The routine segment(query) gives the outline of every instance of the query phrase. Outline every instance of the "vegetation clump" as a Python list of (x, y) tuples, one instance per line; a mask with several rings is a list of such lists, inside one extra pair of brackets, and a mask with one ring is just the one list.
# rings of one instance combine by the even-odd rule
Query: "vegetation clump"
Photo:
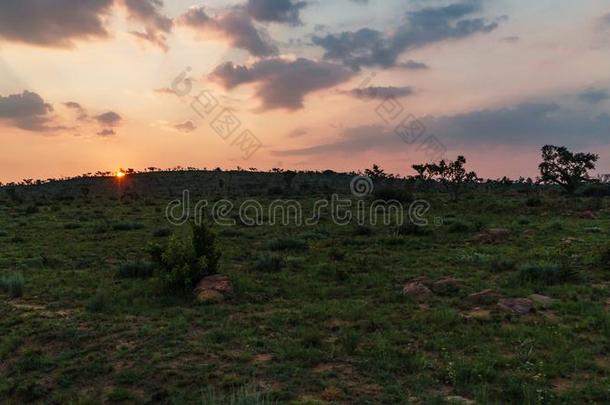
[(6, 276), (0, 277), (0, 291), (1, 291), (7, 294), (12, 298), (18, 298), (23, 295), (24, 283), (24, 279), (22, 273), (13, 273)]
[(149, 249), (153, 262), (159, 266), (160, 270), (159, 276), (165, 287), (170, 290), (187, 290), (192, 289), (205, 277), (218, 273), (221, 254), (216, 245), (216, 234), (204, 223), (191, 225), (191, 237), (181, 239), (173, 235), (165, 248), (153, 243)]

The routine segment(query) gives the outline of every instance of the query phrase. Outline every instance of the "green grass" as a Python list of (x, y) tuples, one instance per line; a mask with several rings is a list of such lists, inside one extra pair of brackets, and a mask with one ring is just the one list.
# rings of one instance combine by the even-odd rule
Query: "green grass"
[[(198, 198), (259, 198), (264, 207), (273, 199), (266, 193), (274, 184), (243, 183), (245, 196), (231, 195), (234, 182), (230, 191), (212, 188), (221, 177), (205, 181), (169, 173), (170, 180), (140, 193), (136, 186), (120, 198), (114, 185), (92, 191), (86, 199), (67, 183), (46, 191), (20, 190), (20, 202), (7, 199), (0, 194), (0, 304), (0, 403), (130, 403), (269, 404), (400, 403), (445, 404), (448, 397), (462, 397), (484, 404), (610, 403), (610, 310), (610, 257), (607, 240), (610, 229), (610, 200), (586, 196), (572, 199), (550, 192), (539, 193), (537, 202), (518, 192), (469, 191), (456, 203), (436, 191), (415, 192), (413, 197), (431, 202), (428, 227), (386, 225), (336, 226), (323, 209), (318, 226), (253, 226), (215, 227), (217, 246), (222, 255), (217, 269), (232, 280), (235, 292), (224, 302), (200, 306), (190, 290), (165, 291), (149, 259), (147, 246), (151, 241), (165, 247), (171, 238), (187, 241), (191, 234), (190, 225), (170, 226), (164, 219), (165, 207), (186, 187), (197, 187)], [(525, 298), (538, 293), (555, 299), (550, 307), (534, 303), (534, 311), (522, 317), (497, 309), (493, 295), (475, 302), (468, 295), (489, 289), (503, 298)], [(475, 236), (479, 229), (511, 228), (511, 237), (494, 245), (477, 243)], [(435, 293), (421, 299), (402, 294), (404, 284), (420, 277)], [(306, 209), (305, 218), (313, 216), (314, 201), (328, 193), (312, 188), (316, 194), (292, 194)], [(459, 281), (457, 288), (441, 288), (433, 284), (449, 276)], [(577, 214), (596, 207), (595, 219), (580, 219)], [(38, 212), (26, 212), (33, 205)]]

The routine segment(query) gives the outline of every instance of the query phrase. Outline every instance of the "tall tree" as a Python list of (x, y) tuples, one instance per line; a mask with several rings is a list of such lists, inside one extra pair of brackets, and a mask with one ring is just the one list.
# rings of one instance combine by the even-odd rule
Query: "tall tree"
[(595, 169), (595, 164), (600, 157), (592, 153), (574, 153), (570, 151), (565, 147), (561, 146), (546, 145), (542, 149), (542, 163), (540, 163), (539, 168), (541, 174), (540, 181), (547, 184), (555, 184), (560, 186), (569, 194), (573, 194), (583, 182), (592, 181), (587, 171)]

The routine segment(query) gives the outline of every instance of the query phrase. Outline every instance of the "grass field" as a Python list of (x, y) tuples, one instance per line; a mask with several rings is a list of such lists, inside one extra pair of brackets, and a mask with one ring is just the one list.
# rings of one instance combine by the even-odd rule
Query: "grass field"
[[(220, 272), (230, 278), (235, 290), (223, 303), (198, 303), (190, 293), (170, 294), (161, 289), (157, 277), (125, 277), (126, 267), (148, 259), (146, 247), (151, 240), (164, 245), (170, 236), (187, 237), (190, 228), (169, 226), (165, 218), (165, 205), (182, 191), (180, 183), (165, 181), (161, 172), (147, 177), (138, 193), (116, 192), (108, 178), (102, 186), (90, 189), (72, 183), (18, 189), (18, 198), (0, 195), (0, 403), (225, 403), (229, 404), (424, 403), (610, 403), (610, 200), (606, 198), (565, 197), (553, 190), (520, 192), (512, 188), (468, 191), (456, 204), (440, 191), (417, 191), (415, 195), (431, 202), (430, 225), (423, 228), (384, 226), (336, 226), (325, 211), (318, 226), (250, 226), (214, 227), (221, 256)], [(325, 197), (320, 184), (312, 179), (313, 186), (286, 196), (311, 207), (315, 199)], [(253, 185), (247, 193), (266, 204), (272, 199), (266, 188)], [(480, 235), (490, 229), (502, 229), (502, 237), (488, 244)], [(218, 198), (218, 194), (198, 184), (200, 197)], [(526, 298), (525, 309), (512, 307), (513, 298)]]

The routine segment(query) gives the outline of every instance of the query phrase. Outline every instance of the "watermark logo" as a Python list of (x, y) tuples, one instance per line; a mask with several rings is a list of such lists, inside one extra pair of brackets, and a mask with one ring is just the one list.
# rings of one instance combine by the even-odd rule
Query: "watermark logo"
[[(418, 226), (429, 226), (429, 221), (427, 217), (432, 206), (427, 200), (416, 200), (407, 207), (397, 200), (376, 200), (365, 198), (373, 193), (373, 182), (371, 178), (363, 176), (355, 176), (350, 183), (351, 198), (345, 198), (333, 193), (329, 199), (318, 199), (304, 206), (301, 201), (286, 199), (276, 199), (263, 205), (261, 201), (254, 199), (248, 199), (239, 203), (226, 199), (211, 202), (204, 199), (192, 202), (190, 190), (184, 190), (181, 198), (172, 201), (167, 205), (165, 213), (167, 221), (172, 225), (179, 226), (193, 220), (197, 225), (209, 219), (218, 226), (234, 226), (239, 223), (246, 226), (278, 225), (285, 226), (316, 226), (323, 220), (329, 220), (339, 226), (346, 226), (355, 223), (359, 225), (372, 225), (401, 226), (407, 220)], [(434, 224), (439, 224), (436, 218)]]
[[(241, 153), (244, 160), (250, 159), (263, 145), (261, 141), (248, 129), (242, 129), (242, 122), (230, 108), (222, 106), (215, 95), (211, 91), (204, 89), (198, 95), (193, 97), (190, 106), (195, 114), (204, 120), (213, 117), (209, 124), (210, 128), (223, 140), (228, 141), (232, 140), (230, 145), (238, 148)], [(176, 95), (182, 98), (190, 95), (194, 88), (193, 81), (189, 76), (192, 68), (188, 67), (171, 82), (171, 88)]]
[(374, 185), (372, 179), (366, 176), (356, 176), (351, 179), (350, 185), (351, 194), (358, 198), (362, 198), (368, 196), (372, 194), (374, 189)]

